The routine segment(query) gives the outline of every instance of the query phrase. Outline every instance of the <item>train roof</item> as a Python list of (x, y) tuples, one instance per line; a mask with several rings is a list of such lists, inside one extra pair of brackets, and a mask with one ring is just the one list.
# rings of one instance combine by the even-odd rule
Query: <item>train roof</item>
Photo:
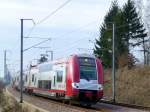
[(79, 57), (88, 57), (95, 58), (95, 56), (91, 54), (81, 53), (83, 54), (74, 54), (77, 55)]
[(55, 60), (42, 63), (37, 65), (36, 67), (38, 67), (49, 64), (51, 65), (56, 64), (63, 64), (67, 63), (69, 58), (73, 56), (82, 57), (86, 57), (95, 58), (95, 56), (91, 54), (85, 54), (81, 53), (83, 54), (73, 54), (69, 56), (64, 58), (60, 58)]

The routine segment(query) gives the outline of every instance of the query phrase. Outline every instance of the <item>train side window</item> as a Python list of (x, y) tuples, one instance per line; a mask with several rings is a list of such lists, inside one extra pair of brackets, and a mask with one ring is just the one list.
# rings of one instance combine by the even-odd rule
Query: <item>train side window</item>
[(40, 72), (47, 72), (52, 70), (52, 65), (50, 64), (44, 64), (40, 66), (39, 69)]
[(34, 82), (34, 74), (32, 74), (32, 82)]
[(35, 76), (34, 85), (36, 84), (36, 78)]
[(38, 83), (38, 87), (41, 88), (42, 88), (42, 81), (39, 80)]
[(48, 81), (49, 88), (47, 89), (51, 89), (51, 81)]
[(27, 83), (27, 78), (28, 78), (26, 74), (26, 81)]
[(40, 88), (47, 89), (51, 89), (51, 81), (49, 80), (39, 80), (38, 83), (38, 87)]
[(57, 71), (57, 82), (62, 82), (63, 76), (63, 71)]
[(51, 89), (51, 81), (47, 80), (48, 81), (43, 81), (44, 83), (43, 87), (45, 88), (43, 89)]
[(55, 75), (54, 77), (54, 87), (55, 85)]

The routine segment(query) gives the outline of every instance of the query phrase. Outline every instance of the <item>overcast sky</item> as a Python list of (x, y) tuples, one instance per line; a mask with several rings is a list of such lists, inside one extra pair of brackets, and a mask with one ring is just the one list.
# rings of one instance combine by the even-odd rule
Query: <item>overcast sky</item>
[[(89, 40), (94, 40), (98, 37), (99, 33), (99, 27), (103, 20), (103, 18), (109, 9), (112, 0), (73, 0), (64, 7), (52, 16), (45, 21), (40, 24), (36, 25), (30, 34), (31, 37), (51, 38), (51, 40), (39, 46), (46, 47), (51, 47), (48, 49), (33, 49), (29, 50), (24, 53), (24, 60), (25, 66), (32, 60), (38, 58), (41, 53), (45, 53), (46, 50), (54, 50), (54, 59), (55, 59), (67, 56), (71, 54), (89, 52), (87, 53), (92, 53), (91, 49), (93, 48), (93, 43), (90, 43)], [(6, 48), (7, 52), (7, 62), (11, 68), (19, 69), (20, 49), (20, 18), (29, 19), (33, 18), (36, 23), (40, 21), (48, 15), (67, 0), (0, 0), (0, 12), (1, 16), (0, 27), (0, 69), (1, 73), (3, 73), (3, 52)], [(24, 48), (27, 48), (36, 43), (44, 40), (42, 39), (37, 39), (31, 38), (33, 39), (24, 39)], [(33, 26), (32, 21), (24, 21), (24, 36), (28, 36), (30, 31)], [(121, 5), (127, 0), (119, 0), (119, 4)], [(86, 49), (79, 49), (84, 48)]]

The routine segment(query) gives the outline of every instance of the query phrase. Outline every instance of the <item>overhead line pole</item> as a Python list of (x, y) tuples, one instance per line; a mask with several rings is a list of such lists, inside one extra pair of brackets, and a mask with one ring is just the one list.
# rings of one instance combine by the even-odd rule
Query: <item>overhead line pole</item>
[(23, 21), (26, 20), (31, 20), (35, 26), (35, 21), (34, 23), (33, 19), (20, 19), (21, 21), (21, 39), (20, 52), (20, 103), (23, 103), (23, 52), (28, 50), (43, 43), (51, 39), (52, 38), (48, 38), (48, 39), (38, 43), (26, 49), (23, 49), (23, 37), (24, 39), (23, 32)]
[(4, 78), (6, 82), (6, 74), (7, 70), (6, 59), (6, 50), (4, 50)]
[(50, 51), (46, 51), (46, 53), (50, 52), (51, 54), (51, 61), (53, 61), (53, 51), (51, 49)]
[(113, 89), (112, 87), (113, 91), (113, 101), (114, 103), (116, 99), (115, 98), (115, 94), (116, 96), (115, 91), (115, 23), (113, 23), (113, 33), (112, 37), (113, 35), (112, 40), (112, 83)]
[(21, 46), (20, 46), (21, 48), (20, 51), (21, 49), (20, 54), (20, 103), (23, 103), (23, 19), (21, 19)]
[[(116, 84), (115, 79), (115, 28), (116, 30), (115, 23), (113, 22), (108, 22), (112, 24), (112, 30), (111, 28), (112, 32), (112, 101), (115, 102), (116, 102), (116, 88), (115, 85), (116, 87), (115, 82)], [(104, 49), (101, 50), (108, 50), (104, 48)], [(93, 42), (91, 40), (88, 41)], [(122, 24), (121, 28), (123, 26)], [(107, 29), (107, 31), (108, 31), (108, 30)]]
[(26, 20), (30, 20), (35, 24), (33, 20), (34, 19), (20, 19), (21, 21), (21, 39), (20, 52), (20, 103), (23, 103), (23, 21)]

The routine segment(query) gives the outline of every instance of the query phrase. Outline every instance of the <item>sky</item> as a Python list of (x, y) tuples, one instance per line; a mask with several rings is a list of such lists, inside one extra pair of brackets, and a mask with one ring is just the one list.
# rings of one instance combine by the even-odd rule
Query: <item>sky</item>
[[(24, 38), (24, 49), (25, 49), (35, 44), (44, 40), (43, 38), (51, 38), (51, 40), (43, 44), (39, 45), (39, 47), (49, 47), (46, 49), (40, 49), (34, 48), (24, 52), (24, 69), (31, 61), (35, 62), (34, 61), (41, 56), (39, 55), (44, 53), (48, 50), (53, 50), (54, 54), (54, 59), (63, 57), (78, 53), (92, 53), (92, 48), (93, 50), (94, 44), (88, 40), (94, 41), (96, 37), (97, 38), (99, 34), (99, 28), (102, 22), (105, 15), (108, 11), (112, 0), (71, 0), (68, 4), (58, 11), (55, 14), (48, 18), (43, 22), (34, 26), (33, 21), (24, 21), (24, 37), (28, 36), (33, 37), (41, 37), (37, 39), (35, 38), (29, 38), (31, 39)], [(1, 77), (3, 73), (3, 60), (4, 50), (7, 50), (7, 63), (10, 69), (13, 71), (19, 70), (20, 61), (20, 19), (33, 19), (35, 23), (37, 23), (47, 16), (65, 2), (67, 0), (0, 0), (0, 12), (1, 16), (0, 27), (0, 69)], [(127, 0), (118, 0), (120, 6)]]

